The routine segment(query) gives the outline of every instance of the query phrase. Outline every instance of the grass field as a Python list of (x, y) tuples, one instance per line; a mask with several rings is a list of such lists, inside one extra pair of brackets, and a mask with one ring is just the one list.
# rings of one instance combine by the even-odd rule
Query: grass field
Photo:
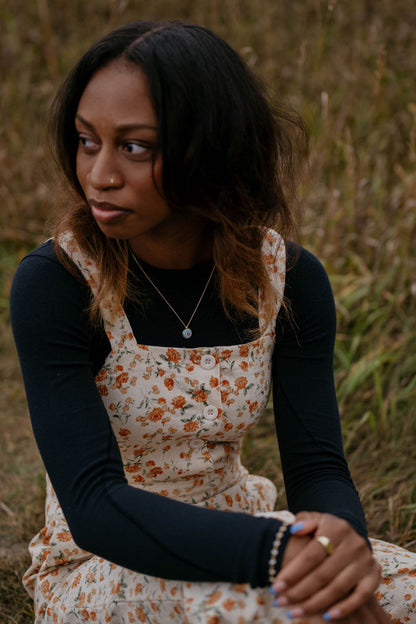
[[(177, 18), (211, 27), (230, 42), (264, 78), (275, 96), (302, 112), (310, 128), (312, 143), (310, 167), (301, 191), (304, 207), (301, 242), (319, 256), (329, 272), (336, 298), (339, 325), (335, 359), (335, 372), (347, 455), (366, 511), (371, 534), (416, 549), (416, 444), (416, 253), (416, 6), (412, 0), (278, 0), (154, 0), (150, 3), (139, 0), (36, 0), (0, 1), (0, 76), (1, 125), (0, 132), (0, 437), (0, 623), (24, 624), (33, 621), (31, 606), (19, 582), (27, 563), (26, 544), (42, 523), (43, 476), (41, 464), (32, 438), (17, 361), (10, 333), (7, 301), (13, 272), (20, 258), (47, 236), (46, 220), (59, 200), (53, 183), (53, 169), (49, 163), (43, 133), (48, 103), (65, 72), (93, 39), (120, 23), (140, 18)], [(282, 506), (284, 501), (270, 413), (246, 444), (246, 465), (274, 479), (280, 487)]]

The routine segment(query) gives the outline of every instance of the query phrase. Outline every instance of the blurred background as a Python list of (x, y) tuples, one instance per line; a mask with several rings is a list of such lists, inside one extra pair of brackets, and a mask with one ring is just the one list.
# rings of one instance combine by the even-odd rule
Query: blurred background
[[(9, 325), (8, 298), (15, 267), (23, 256), (49, 236), (47, 222), (59, 201), (54, 168), (48, 154), (44, 131), (49, 102), (69, 68), (95, 39), (122, 23), (139, 19), (180, 19), (209, 27), (227, 40), (264, 79), (275, 99), (303, 114), (311, 132), (311, 153), (308, 171), (300, 190), (303, 206), (300, 242), (320, 257), (330, 276), (337, 304), (338, 319), (335, 370), (346, 452), (367, 516), (370, 534), (416, 550), (416, 319), (416, 6), (411, 0), (87, 0), (0, 0), (0, 441), (0, 622), (33, 623), (32, 605), (20, 585), (20, 577), (28, 564), (27, 543), (43, 523), (43, 470), (32, 437), (19, 370)], [(245, 465), (275, 480), (281, 493), (279, 505), (285, 505), (272, 420), (269, 412), (245, 445)]]

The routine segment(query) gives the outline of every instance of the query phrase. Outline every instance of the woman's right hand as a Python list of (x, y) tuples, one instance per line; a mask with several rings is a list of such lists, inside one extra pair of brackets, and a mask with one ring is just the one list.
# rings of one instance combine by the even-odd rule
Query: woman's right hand
[[(391, 624), (391, 620), (373, 595), (369, 600), (355, 611), (344, 618), (333, 620), (337, 624)], [(313, 538), (310, 536), (293, 536), (289, 541), (285, 550), (283, 566), (300, 554), (304, 548)], [(301, 618), (302, 624), (324, 624), (323, 613), (305, 616)]]
[[(390, 619), (373, 596), (369, 601), (354, 612), (345, 618), (334, 620), (337, 624), (392, 624), (392, 620)], [(302, 618), (301, 620), (302, 624), (325, 624), (322, 615), (315, 615)]]
[[(379, 566), (374, 560), (365, 542), (345, 521), (330, 515), (313, 512), (304, 512), (296, 517), (301, 520), (305, 528), (290, 538), (285, 550), (281, 569), (277, 577), (278, 598), (280, 605), (291, 611), (295, 617), (301, 616), (313, 622), (318, 621), (322, 624), (322, 614), (327, 613), (326, 618), (334, 621), (355, 624), (385, 622), (389, 621), (372, 597), (380, 578)], [(326, 560), (321, 548), (317, 550), (313, 545), (316, 533), (328, 536), (332, 539), (335, 547), (334, 553)], [(324, 574), (325, 562), (330, 565), (332, 571), (329, 576)]]

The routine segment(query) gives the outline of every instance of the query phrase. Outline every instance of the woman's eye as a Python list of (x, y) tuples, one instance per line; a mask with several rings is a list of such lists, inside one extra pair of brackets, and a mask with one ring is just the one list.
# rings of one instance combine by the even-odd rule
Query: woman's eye
[(96, 148), (96, 143), (91, 139), (85, 136), (79, 135), (79, 143), (81, 147), (85, 150), (92, 150)]
[(138, 143), (134, 142), (127, 142), (123, 144), (123, 149), (132, 155), (137, 156), (143, 156), (148, 155), (151, 150), (151, 146), (147, 144)]

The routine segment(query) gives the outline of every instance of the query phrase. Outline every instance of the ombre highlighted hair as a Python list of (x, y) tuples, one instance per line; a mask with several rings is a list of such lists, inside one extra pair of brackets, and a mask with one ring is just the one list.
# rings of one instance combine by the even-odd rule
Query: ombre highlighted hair
[(98, 289), (92, 300), (90, 314), (93, 322), (100, 319), (100, 305), (110, 291), (121, 304), (134, 295), (128, 268), (129, 250), (127, 241), (108, 238), (101, 232), (92, 215), (76, 175), (76, 157), (78, 146), (75, 118), (80, 99), (87, 84), (95, 72), (117, 59), (138, 66), (146, 75), (158, 125), (154, 159), (160, 153), (162, 164), (162, 183), (159, 191), (172, 209), (197, 214), (208, 221), (212, 233), (213, 257), (217, 270), (219, 294), (226, 313), (258, 315), (258, 297), (261, 292), (266, 311), (272, 311), (274, 294), (262, 256), (262, 243), (266, 228), (275, 228), (284, 237), (291, 235), (294, 225), (292, 210), (299, 174), (307, 152), (307, 133), (301, 118), (294, 112), (272, 105), (262, 84), (238, 54), (223, 40), (212, 32), (200, 26), (174, 22), (137, 21), (114, 30), (92, 45), (68, 75), (52, 104), (49, 129), (55, 156), (73, 193), (70, 200), (56, 220), (54, 230), (56, 252), (61, 262), (71, 271), (76, 271), (57, 242), (69, 230), (79, 246), (97, 264), (99, 275)]

